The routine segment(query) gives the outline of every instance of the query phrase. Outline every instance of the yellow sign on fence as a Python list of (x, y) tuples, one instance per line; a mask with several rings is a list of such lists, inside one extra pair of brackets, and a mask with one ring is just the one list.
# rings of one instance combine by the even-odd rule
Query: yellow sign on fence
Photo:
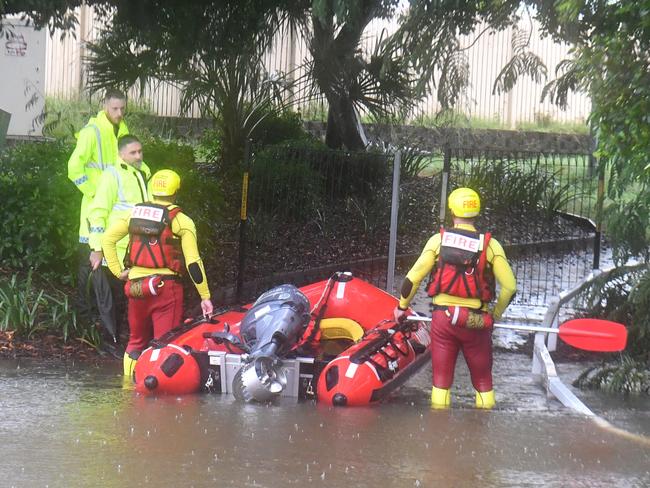
[(244, 172), (242, 182), (242, 195), (241, 199), (240, 218), (242, 220), (247, 220), (247, 204), (248, 186), (249, 176), (248, 172)]

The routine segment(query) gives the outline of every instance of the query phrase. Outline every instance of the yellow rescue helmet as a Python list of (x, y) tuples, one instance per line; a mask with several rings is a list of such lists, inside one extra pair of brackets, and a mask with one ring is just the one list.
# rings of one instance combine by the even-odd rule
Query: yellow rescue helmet
[(480, 197), (475, 191), (469, 188), (458, 188), (451, 193), (448, 198), (448, 205), (453, 214), (457, 217), (464, 218), (472, 218), (477, 216), (481, 209)]
[(172, 196), (180, 189), (180, 178), (177, 173), (168, 169), (156, 171), (151, 180), (151, 192), (153, 196)]

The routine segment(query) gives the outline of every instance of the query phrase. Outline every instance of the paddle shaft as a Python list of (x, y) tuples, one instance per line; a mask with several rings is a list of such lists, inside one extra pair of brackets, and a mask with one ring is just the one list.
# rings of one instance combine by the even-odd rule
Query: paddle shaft
[[(493, 327), (498, 327), (502, 329), (521, 330), (531, 332), (540, 332), (552, 334), (560, 334), (564, 336), (593, 337), (602, 337), (603, 339), (607, 339), (613, 337), (611, 333), (592, 330), (581, 330), (565, 328), (563, 329), (561, 324), (559, 328), (551, 327), (539, 327), (534, 325), (512, 324), (502, 324), (495, 322)], [(409, 320), (418, 320), (426, 322), (431, 322), (431, 317), (421, 317), (418, 315), (410, 315), (406, 318)]]
[[(559, 333), (559, 329), (557, 328), (542, 327), (519, 324), (512, 324), (494, 323), (493, 327), (534, 332), (538, 332)], [(419, 321), (423, 321), (430, 322), (433, 320), (429, 317), (415, 316), (408, 316), (406, 320)]]
[(494, 327), (502, 328), (506, 329), (526, 331), (534, 332), (553, 333), (559, 333), (559, 329), (557, 328), (546, 327), (532, 326), (520, 324), (512, 324), (498, 323), (494, 323)]
[[(554, 328), (516, 324), (494, 323), (493, 326), (498, 328), (545, 333), (560, 333), (560, 328)], [(563, 335), (569, 335), (591, 337), (600, 337), (607, 338), (612, 336), (611, 334), (594, 331), (585, 331), (572, 329), (570, 330), (562, 330)], [(417, 321), (431, 321), (432, 319), (428, 317), (412, 316), (408, 316), (407, 319)]]

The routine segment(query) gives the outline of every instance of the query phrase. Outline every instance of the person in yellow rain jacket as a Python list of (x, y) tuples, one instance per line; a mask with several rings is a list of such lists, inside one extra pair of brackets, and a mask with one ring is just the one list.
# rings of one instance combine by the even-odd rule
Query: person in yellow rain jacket
[[(99, 313), (99, 317), (108, 333), (115, 328), (108, 318), (110, 314), (106, 310), (102, 311), (106, 303), (111, 301), (109, 283), (105, 274), (100, 271), (91, 274), (89, 241), (88, 208), (95, 194), (99, 179), (104, 169), (114, 165), (118, 158), (118, 138), (129, 133), (128, 128), (123, 119), (126, 107), (126, 97), (122, 92), (115, 90), (108, 90), (105, 95), (102, 110), (83, 127), (77, 135), (77, 143), (68, 163), (68, 177), (76, 186), (82, 195), (80, 213), (77, 285), (76, 307), (81, 319), (92, 320), (94, 301)], [(88, 279), (92, 276), (94, 299), (89, 296), (90, 283)]]
[[(130, 215), (120, 215), (109, 227), (102, 237), (102, 245), (108, 266), (113, 274), (126, 282), (125, 289), (128, 299), (128, 312), (130, 336), (124, 357), (124, 376), (132, 376), (135, 363), (151, 339), (159, 337), (181, 323), (183, 315), (183, 289), (179, 279), (186, 269), (202, 300), (201, 307), (203, 314), (208, 315), (213, 311), (206, 275), (198, 250), (195, 225), (191, 219), (174, 204), (180, 184), (180, 177), (172, 170), (161, 170), (154, 174), (151, 180), (152, 201), (135, 205)], [(128, 233), (129, 243), (123, 269), (116, 246)]]
[[(430, 238), (420, 256), (403, 281), (399, 305), (395, 310), (395, 321), (402, 320), (422, 280), (429, 274), (430, 280), (428, 292), (433, 298), (433, 310), (431, 326), (433, 381), (431, 403), (434, 408), (447, 408), (450, 404), (450, 392), (458, 353), (462, 350), (476, 391), (476, 407), (481, 408), (493, 408), (495, 401), (492, 379), (492, 327), (495, 319), (499, 319), (510, 302), (516, 291), (516, 281), (501, 244), (488, 233), (479, 233), (473, 223), (480, 211), (481, 205), (479, 195), (471, 188), (458, 188), (449, 195), (448, 205), (452, 213), (453, 229), (444, 229)], [(492, 310), (488, 307), (495, 297), (495, 279), (501, 289)]]
[[(118, 142), (119, 154), (115, 165), (107, 167), (98, 181), (96, 193), (88, 208), (89, 244), (91, 250), (89, 261), (93, 273), (105, 273), (101, 270), (103, 257), (101, 242), (102, 235), (107, 226), (121, 217), (128, 216), (134, 205), (148, 200), (148, 194), (147, 183), (151, 175), (150, 169), (143, 160), (142, 145), (138, 138), (132, 135), (127, 135), (120, 138)], [(101, 289), (100, 316), (105, 325), (112, 324), (111, 331), (115, 341), (119, 334), (116, 317), (116, 304), (121, 305), (124, 301), (120, 282), (107, 272), (109, 287), (108, 291)], [(123, 260), (129, 240), (125, 239), (117, 244), (119, 257)]]

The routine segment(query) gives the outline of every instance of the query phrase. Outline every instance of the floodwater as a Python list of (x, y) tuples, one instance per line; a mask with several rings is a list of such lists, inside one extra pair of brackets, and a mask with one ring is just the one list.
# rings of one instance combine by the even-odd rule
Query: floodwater
[[(283, 488), (292, 486), (337, 487), (513, 487), (602, 488), (650, 487), (650, 397), (623, 398), (598, 392), (575, 391), (588, 407), (618, 428), (644, 437), (635, 440), (598, 426), (593, 420), (573, 413), (554, 400), (547, 399), (543, 388), (531, 374), (530, 356), (501, 350), (495, 353), (494, 378), (498, 407), (491, 411), (473, 410), (473, 392), (465, 363), (459, 358), (450, 411), (433, 411), (429, 406), (431, 367), (424, 368), (384, 404), (363, 408), (336, 408), (284, 398), (271, 405), (245, 405), (226, 395), (199, 394), (182, 397), (144, 398), (123, 384), (120, 361), (95, 367), (87, 364), (50, 365), (25, 361), (0, 361), (0, 487), (211, 487), (218, 486)], [(568, 385), (588, 364), (557, 364), (558, 373)], [(494, 331), (494, 344), (509, 347), (522, 337), (502, 329)], [(422, 312), (427, 312), (429, 300), (421, 290), (412, 304)], [(525, 310), (512, 310), (513, 318), (528, 316)]]
[[(424, 368), (384, 404), (363, 408), (331, 408), (308, 402), (298, 403), (286, 398), (272, 405), (244, 405), (227, 395), (192, 395), (184, 397), (146, 398), (123, 386), (119, 362), (100, 366), (47, 364), (9, 361), (0, 362), (0, 487), (100, 487), (163, 486), (192, 487), (217, 486), (256, 487), (314, 486), (343, 487), (610, 487), (650, 487), (650, 447), (599, 428), (592, 420), (577, 415), (545, 397), (543, 389), (530, 374), (530, 357), (501, 351), (495, 355), (495, 385), (498, 407), (490, 412), (472, 409), (473, 397), (465, 363), (459, 358), (451, 411), (434, 411), (429, 408), (430, 368)], [(590, 407), (619, 427), (650, 436), (650, 403), (649, 399), (623, 400), (596, 393), (580, 394)], [(577, 375), (582, 367), (559, 365), (560, 374)]]

